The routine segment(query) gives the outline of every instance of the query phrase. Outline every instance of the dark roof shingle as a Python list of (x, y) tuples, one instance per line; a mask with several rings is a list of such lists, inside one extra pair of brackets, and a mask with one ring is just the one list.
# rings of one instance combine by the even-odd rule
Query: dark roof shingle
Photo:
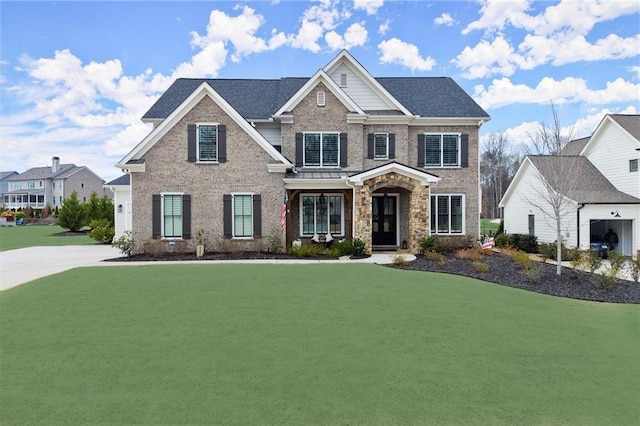
[(610, 113), (610, 117), (623, 127), (626, 131), (639, 141), (640, 141), (640, 115), (611, 114)]

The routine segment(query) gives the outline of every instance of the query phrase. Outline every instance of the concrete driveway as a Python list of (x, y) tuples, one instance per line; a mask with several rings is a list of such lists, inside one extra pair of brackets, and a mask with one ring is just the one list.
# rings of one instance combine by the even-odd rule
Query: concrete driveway
[(0, 292), (30, 281), (78, 267), (99, 265), (102, 260), (121, 256), (120, 251), (109, 245), (90, 245), (86, 246), (70, 246), (32, 247), (0, 252)]
[[(120, 251), (108, 245), (92, 245), (88, 246), (73, 246), (33, 247), (0, 252), (0, 291), (6, 290), (33, 280), (79, 267), (96, 266), (124, 266), (195, 263), (193, 264), (214, 263), (276, 263), (280, 264), (309, 263), (364, 263), (391, 264), (398, 253), (376, 253), (367, 258), (354, 260), (343, 258), (334, 260), (296, 259), (264, 259), (193, 261), (169, 261), (113, 262), (101, 263), (102, 260), (123, 256)], [(402, 254), (407, 261), (415, 260), (415, 256), (410, 254)]]

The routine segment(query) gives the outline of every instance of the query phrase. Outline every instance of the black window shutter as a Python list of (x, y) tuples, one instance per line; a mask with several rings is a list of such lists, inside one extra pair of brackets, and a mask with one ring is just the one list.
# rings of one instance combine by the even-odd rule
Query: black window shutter
[(261, 237), (261, 224), (262, 220), (261, 215), (261, 195), (256, 193), (253, 197), (253, 237)]
[(369, 133), (367, 136), (367, 146), (368, 144), (367, 153), (367, 157), (368, 159), (372, 159), (374, 158), (375, 144), (374, 139), (375, 137), (373, 133)]
[(295, 136), (295, 151), (296, 155), (295, 162), (296, 167), (302, 167), (303, 165), (303, 134), (301, 133), (296, 133)]
[(395, 134), (391, 133), (388, 135), (389, 139), (389, 145), (388, 150), (390, 160), (395, 158)]
[(419, 167), (423, 167), (425, 166), (426, 144), (426, 135), (422, 134), (418, 134), (418, 145), (417, 166)]
[(230, 194), (223, 194), (223, 230), (225, 238), (230, 238), (233, 236), (232, 229), (232, 198)]
[(464, 167), (468, 167), (468, 138), (468, 134), (462, 134), (461, 137), (461, 166)]
[(347, 154), (347, 133), (340, 133), (340, 167), (347, 167), (348, 163)]
[(217, 137), (218, 147), (218, 162), (222, 163), (227, 161), (226, 137), (226, 125), (218, 125), (218, 130), (217, 128), (218, 133)]
[(152, 235), (153, 239), (161, 237), (161, 216), (162, 212), (161, 207), (161, 194), (152, 194)]
[(191, 239), (191, 195), (185, 194), (182, 198), (182, 212), (183, 216), (182, 231), (182, 235), (183, 239)]
[(187, 126), (188, 138), (188, 162), (196, 162), (196, 130), (197, 128), (195, 124), (190, 124)]

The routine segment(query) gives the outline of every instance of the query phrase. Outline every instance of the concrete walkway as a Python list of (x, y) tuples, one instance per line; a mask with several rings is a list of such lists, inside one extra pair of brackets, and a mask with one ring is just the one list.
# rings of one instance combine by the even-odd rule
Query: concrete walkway
[(202, 264), (239, 263), (268, 264), (301, 264), (324, 263), (363, 263), (392, 264), (394, 256), (402, 254), (408, 262), (414, 260), (415, 256), (410, 254), (393, 252), (389, 253), (376, 253), (367, 258), (351, 260), (347, 257), (334, 260), (294, 259), (267, 259), (167, 261), (117, 262), (102, 262), (103, 260), (122, 256), (119, 250), (107, 245), (97, 245), (93, 246), (67, 246), (45, 247), (33, 247), (0, 252), (0, 292), (31, 281), (78, 267), (105, 266), (126, 266), (149, 265), (184, 264), (194, 263)]

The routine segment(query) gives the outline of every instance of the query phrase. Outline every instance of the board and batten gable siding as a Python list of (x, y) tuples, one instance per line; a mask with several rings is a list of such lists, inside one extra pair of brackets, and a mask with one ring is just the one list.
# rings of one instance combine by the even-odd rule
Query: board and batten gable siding
[(608, 121), (604, 130), (591, 150), (587, 153), (587, 157), (602, 174), (619, 190), (633, 196), (640, 198), (640, 172), (629, 172), (629, 160), (634, 159), (638, 159), (640, 155), (635, 149), (638, 147), (638, 143), (630, 136), (616, 125)]
[[(279, 229), (280, 211), (284, 189), (281, 173), (268, 173), (267, 164), (274, 161), (254, 140), (209, 97), (205, 97), (154, 145), (144, 156), (146, 171), (142, 173), (132, 173), (133, 236), (142, 249), (144, 242), (152, 239), (152, 195), (164, 193), (183, 193), (191, 196), (191, 232), (193, 236), (200, 229), (208, 231), (211, 243), (223, 235), (223, 198), (225, 194), (238, 193), (252, 193), (260, 195), (262, 216), (262, 235), (267, 236), (275, 229)], [(187, 125), (201, 122), (218, 123), (227, 126), (227, 162), (218, 164), (201, 164), (188, 162)], [(255, 240), (238, 240), (243, 248), (254, 249)]]
[(341, 87), (358, 105), (361, 109), (366, 111), (373, 110), (390, 110), (396, 108), (386, 102), (370, 89), (368, 85), (357, 76), (349, 67), (344, 64), (340, 64), (330, 75), (339, 87), (341, 83), (341, 75), (346, 73), (347, 79), (347, 84), (345, 87)]
[[(431, 194), (465, 194), (465, 228), (466, 234), (475, 237), (480, 235), (480, 222), (479, 218), (480, 204), (479, 167), (478, 126), (466, 126), (410, 126), (408, 130), (408, 165), (433, 174), (441, 178), (440, 182), (431, 188)], [(463, 135), (468, 135), (468, 167), (443, 168), (439, 167), (418, 167), (418, 136), (425, 133), (459, 133)]]
[[(529, 165), (520, 179), (516, 184), (515, 188), (504, 208), (504, 232), (510, 234), (529, 234), (528, 221), (529, 214), (533, 214), (535, 219), (535, 234), (538, 238), (538, 243), (550, 243), (557, 240), (556, 228), (548, 223), (553, 222), (553, 216), (549, 218), (545, 216), (535, 204), (552, 213), (552, 208), (540, 193), (544, 194), (546, 190), (535, 168)], [(571, 203), (569, 211), (566, 215), (561, 227), (563, 237), (569, 246), (575, 247), (577, 240), (576, 207)]]

